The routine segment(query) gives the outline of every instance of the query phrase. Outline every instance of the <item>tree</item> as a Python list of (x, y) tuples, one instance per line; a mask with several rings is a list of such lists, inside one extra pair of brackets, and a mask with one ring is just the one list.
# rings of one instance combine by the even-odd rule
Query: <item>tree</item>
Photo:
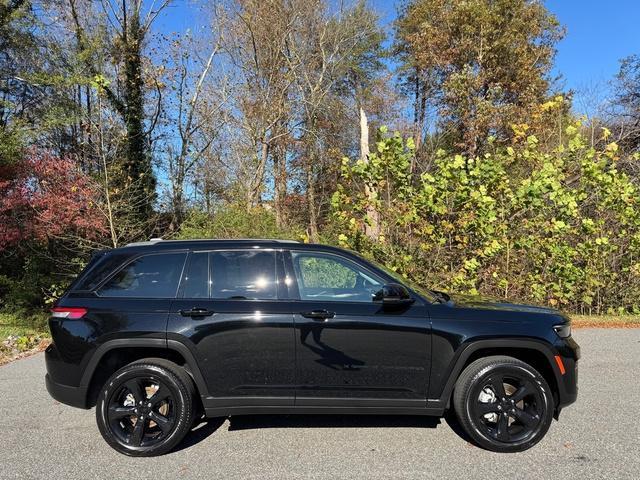
[[(336, 166), (339, 159), (330, 155), (331, 151), (344, 153), (354, 147), (359, 148), (364, 162), (368, 159), (368, 123), (365, 109), (369, 103), (372, 86), (382, 68), (380, 60), (384, 35), (377, 25), (378, 18), (363, 1), (334, 13), (330, 11), (325, 3), (315, 0), (300, 3), (300, 26), (289, 46), (290, 64), (297, 67), (291, 69), (294, 76), (300, 107), (299, 139), (309, 218), (309, 236), (313, 241), (318, 238), (319, 217), (333, 190), (334, 181), (329, 191), (320, 196), (318, 190), (324, 188), (327, 172), (337, 172)], [(351, 113), (350, 127), (342, 125), (340, 129), (344, 133), (360, 137), (360, 141), (342, 142), (330, 125), (349, 109)], [(375, 223), (376, 219), (375, 211), (371, 209), (369, 229), (372, 236), (376, 235)]]
[(614, 104), (615, 108), (614, 115), (614, 121), (617, 123), (620, 130), (620, 142), (622, 146), (631, 151), (636, 151), (640, 150), (640, 55), (633, 55), (622, 59), (619, 72), (616, 77)]
[(1, 0), (0, 5), (0, 168), (7, 166), (19, 161), (23, 154), (23, 150), (32, 130), (42, 115), (41, 105), (47, 103), (43, 98), (43, 86), (34, 84), (30, 76), (41, 69), (41, 56), (43, 52), (33, 31), (38, 23), (30, 1), (24, 0)]
[[(534, 135), (521, 135), (514, 144), (472, 159), (442, 151), (435, 160), (435, 168), (416, 179), (410, 170), (414, 146), (411, 137), (405, 140), (399, 133), (390, 136), (382, 129), (369, 163), (344, 161), (339, 186), (333, 199), (334, 218), (338, 225), (336, 238), (341, 244), (377, 258), (391, 268), (412, 277), (418, 284), (446, 290), (545, 303), (587, 313), (639, 312), (640, 274), (640, 191), (633, 179), (619, 169), (620, 159), (618, 145), (607, 141), (608, 132), (604, 129), (599, 132), (605, 141), (595, 148), (580, 132), (580, 121), (574, 120), (565, 128), (563, 140), (554, 148), (541, 144)], [(374, 184), (380, 191), (380, 222), (384, 237), (373, 242), (362, 233), (362, 224), (366, 222), (368, 195), (362, 185)], [(513, 165), (521, 157), (534, 167), (520, 177), (513, 177)], [(557, 100), (552, 108), (562, 111), (565, 106)]]
[[(202, 178), (204, 161), (211, 160), (212, 148), (221, 137), (221, 133), (228, 119), (227, 104), (229, 100), (228, 81), (225, 73), (220, 73), (220, 60), (222, 44), (221, 20), (215, 12), (209, 35), (196, 36), (190, 33), (183, 36), (178, 36), (172, 41), (168, 65), (163, 76), (163, 84), (169, 86), (170, 94), (164, 105), (164, 120), (166, 132), (163, 141), (170, 185), (170, 208), (173, 216), (172, 229), (178, 228), (184, 219), (187, 207), (186, 194)], [(191, 188), (187, 186), (187, 180), (191, 180)]]
[(23, 242), (35, 241), (44, 243), (55, 240), (63, 240), (71, 244), (76, 251), (85, 245), (98, 240), (106, 233), (105, 224), (95, 201), (97, 189), (92, 179), (80, 171), (72, 159), (55, 157), (46, 152), (30, 150), (27, 155), (9, 169), (4, 169), (0, 178), (0, 252)]
[[(237, 187), (242, 191), (243, 202), (248, 210), (259, 204), (265, 189), (264, 183), (269, 159), (282, 145), (281, 141), (289, 134), (291, 115), (289, 97), (291, 80), (286, 59), (287, 43), (293, 28), (294, 2), (290, 4), (281, 0), (240, 0), (230, 6), (228, 15), (229, 19), (225, 35), (225, 47), (237, 80), (236, 105), (238, 114), (235, 119), (236, 128), (243, 144), (236, 142), (232, 152), (238, 177)], [(278, 194), (282, 193), (282, 184), (286, 185), (285, 165), (281, 160), (284, 156), (281, 152), (275, 158), (275, 176), (278, 180)], [(279, 198), (277, 202), (279, 212), (281, 203)]]
[[(152, 166), (149, 135), (155, 124), (155, 120), (151, 120), (147, 126), (145, 121), (148, 117), (145, 111), (145, 81), (143, 47), (152, 23), (171, 0), (153, 3), (145, 14), (143, 10), (143, 0), (106, 0), (100, 3), (105, 21), (101, 28), (91, 29), (85, 26), (94, 19), (85, 15), (92, 11), (92, 6), (84, 0), (68, 0), (69, 13), (76, 40), (78, 55), (84, 66), (84, 75), (92, 79), (122, 121), (125, 137), (122, 156), (111, 166), (114, 192), (127, 191), (132, 201), (126, 214), (134, 214), (140, 223), (148, 225), (153, 217), (156, 181)], [(157, 118), (159, 111), (149, 116), (151, 119)]]
[(421, 145), (428, 132), (424, 123), (429, 106), (435, 107), (439, 118), (438, 127), (449, 138), (452, 145), (464, 151), (469, 158), (474, 157), (485, 144), (489, 135), (503, 141), (511, 137), (510, 125), (525, 117), (532, 107), (542, 101), (548, 93), (548, 76), (555, 54), (555, 45), (563, 37), (563, 30), (554, 16), (537, 0), (473, 0), (462, 2), (447, 0), (414, 0), (404, 8), (396, 24), (397, 50), (403, 63), (403, 73), (406, 87), (414, 92), (415, 103), (414, 128)]

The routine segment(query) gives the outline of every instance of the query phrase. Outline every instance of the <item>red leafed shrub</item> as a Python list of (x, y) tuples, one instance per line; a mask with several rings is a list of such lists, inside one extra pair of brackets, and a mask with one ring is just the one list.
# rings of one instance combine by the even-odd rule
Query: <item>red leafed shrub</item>
[(106, 230), (104, 217), (98, 208), (99, 194), (91, 178), (79, 170), (73, 160), (52, 155), (46, 152), (31, 150), (22, 161), (0, 169), (0, 252), (23, 241), (35, 240), (44, 241), (51, 238), (82, 238), (93, 239), (103, 236)]

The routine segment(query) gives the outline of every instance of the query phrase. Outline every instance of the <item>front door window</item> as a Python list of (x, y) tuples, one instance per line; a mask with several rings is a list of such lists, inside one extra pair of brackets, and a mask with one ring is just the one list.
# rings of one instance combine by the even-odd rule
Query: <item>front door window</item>
[(297, 278), (300, 300), (316, 301), (364, 302), (368, 303), (372, 302), (373, 295), (381, 288), (384, 282), (377, 276), (347, 259), (336, 255), (320, 253), (292, 252), (294, 270)]

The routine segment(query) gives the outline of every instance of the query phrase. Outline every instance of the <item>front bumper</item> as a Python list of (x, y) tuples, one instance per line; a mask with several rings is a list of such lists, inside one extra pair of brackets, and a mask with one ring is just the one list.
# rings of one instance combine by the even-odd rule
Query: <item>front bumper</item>
[(565, 373), (559, 376), (559, 394), (558, 403), (556, 406), (556, 419), (559, 415), (561, 410), (565, 407), (573, 403), (577, 400), (578, 390), (578, 362), (581, 356), (580, 348), (573, 338), (569, 337), (556, 346), (565, 368)]

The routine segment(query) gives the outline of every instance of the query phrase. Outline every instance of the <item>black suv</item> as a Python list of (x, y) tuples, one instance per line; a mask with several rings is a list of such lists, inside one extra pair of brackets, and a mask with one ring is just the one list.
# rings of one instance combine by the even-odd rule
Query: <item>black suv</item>
[(525, 450), (540, 440), (562, 408), (576, 400), (578, 347), (571, 336), (570, 321), (557, 311), (545, 308), (453, 297), (411, 285), (396, 274), (373, 264), (351, 252), (327, 246), (270, 240), (212, 240), (170, 241), (154, 240), (98, 253), (53, 309), (50, 324), (53, 342), (46, 351), (46, 389), (58, 401), (84, 409), (95, 405), (98, 428), (109, 445), (123, 453), (136, 456), (158, 455), (173, 449), (201, 417), (284, 413), (441, 415), (453, 408), (462, 427), (476, 444), (493, 451), (510, 452)]

